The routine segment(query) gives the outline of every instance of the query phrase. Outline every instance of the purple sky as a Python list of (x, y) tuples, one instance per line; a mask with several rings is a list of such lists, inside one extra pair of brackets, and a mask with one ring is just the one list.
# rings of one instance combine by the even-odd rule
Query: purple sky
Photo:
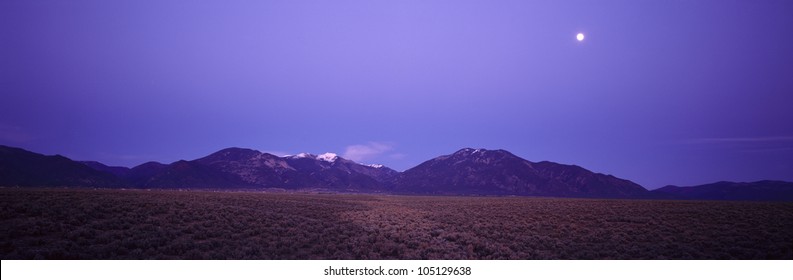
[[(365, 163), (381, 163), (401, 171), (428, 159), (465, 147), (505, 149), (531, 161), (547, 160), (576, 165), (634, 181), (651, 189), (669, 184), (688, 185), (724, 180), (747, 181), (766, 179), (793, 180), (793, 1), (430, 1), (165, 1), (68, 1), (0, 0), (0, 144), (114, 165), (132, 166), (151, 160), (164, 162), (197, 158), (226, 147), (239, 146), (279, 154), (334, 152)], [(574, 38), (580, 31), (587, 36), (581, 43)]]

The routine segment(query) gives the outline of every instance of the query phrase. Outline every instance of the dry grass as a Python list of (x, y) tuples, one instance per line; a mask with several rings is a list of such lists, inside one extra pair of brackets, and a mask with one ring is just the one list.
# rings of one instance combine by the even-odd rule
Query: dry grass
[(563, 199), (505, 197), (501, 198), (283, 194), (256, 193), (54, 189), (0, 189), (0, 258), (5, 259), (736, 259), (793, 259), (793, 203)]

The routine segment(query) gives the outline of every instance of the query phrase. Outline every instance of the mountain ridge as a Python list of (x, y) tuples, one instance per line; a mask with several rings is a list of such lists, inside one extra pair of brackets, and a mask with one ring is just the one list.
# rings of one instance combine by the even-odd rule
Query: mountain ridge
[(49, 156), (31, 152), (23, 149), (0, 145), (0, 185), (41, 185), (45, 186), (60, 185), (101, 185), (115, 187), (122, 185), (122, 182), (114, 175), (110, 173), (94, 169), (87, 165), (72, 160), (60, 155), (53, 155)]
[(647, 190), (635, 183), (607, 175), (592, 172), (581, 167), (548, 162), (535, 163), (519, 157), (505, 150), (499, 149), (495, 150), (464, 148), (454, 153), (433, 158), (403, 172), (396, 183), (397, 191), (424, 193), (465, 192), (493, 195), (527, 195), (573, 197), (642, 197), (647, 195)]
[(674, 199), (699, 200), (734, 200), (757, 201), (793, 201), (793, 182), (789, 182), (773, 180), (762, 180), (751, 182), (739, 182), (721, 181), (712, 183), (693, 186), (678, 186), (670, 185), (651, 191), (652, 193), (662, 194)]
[(600, 198), (696, 199), (703, 200), (770, 200), (793, 201), (793, 183), (768, 180), (748, 183), (722, 182), (689, 187), (668, 186), (650, 191), (635, 183), (612, 175), (593, 172), (576, 165), (561, 164), (549, 161), (531, 162), (502, 149), (493, 150), (466, 148), (430, 159), (402, 172), (380, 165), (368, 165), (355, 162), (331, 153), (316, 155), (305, 153), (292, 156), (278, 156), (251, 149), (234, 147), (223, 149), (195, 160), (181, 160), (168, 164), (149, 162), (130, 168), (105, 165), (95, 161), (75, 161), (59, 155), (47, 156), (17, 148), (0, 145), (0, 186), (51, 186), (212, 189), (251, 189), (274, 188), (290, 190), (317, 190), (341, 192), (446, 195), (507, 195)]

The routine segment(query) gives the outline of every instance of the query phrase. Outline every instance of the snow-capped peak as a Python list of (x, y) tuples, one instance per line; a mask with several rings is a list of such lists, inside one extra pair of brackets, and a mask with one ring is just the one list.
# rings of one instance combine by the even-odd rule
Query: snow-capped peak
[(477, 149), (470, 148), (466, 148), (456, 152), (465, 155), (474, 155), (478, 153), (484, 153), (488, 151), (489, 150), (479, 148)]
[(314, 156), (308, 153), (300, 153), (296, 155), (287, 155), (283, 157), (285, 158), (310, 158)]
[(326, 153), (319, 155), (315, 158), (318, 160), (320, 160), (333, 163), (334, 162), (338, 159), (338, 155), (334, 153)]
[(385, 166), (381, 164), (371, 164), (367, 165), (367, 166), (375, 168), (382, 168)]

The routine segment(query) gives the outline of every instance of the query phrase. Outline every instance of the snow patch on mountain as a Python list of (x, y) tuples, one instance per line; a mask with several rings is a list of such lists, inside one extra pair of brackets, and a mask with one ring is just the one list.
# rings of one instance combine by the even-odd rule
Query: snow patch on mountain
[(326, 153), (319, 155), (315, 158), (318, 160), (329, 162), (333, 163), (334, 162), (338, 159), (338, 155), (334, 153)]
[(307, 153), (300, 153), (296, 155), (287, 155), (283, 157), (286, 158), (296, 158), (294, 159), (301, 158), (310, 158), (315, 157), (311, 154)]

